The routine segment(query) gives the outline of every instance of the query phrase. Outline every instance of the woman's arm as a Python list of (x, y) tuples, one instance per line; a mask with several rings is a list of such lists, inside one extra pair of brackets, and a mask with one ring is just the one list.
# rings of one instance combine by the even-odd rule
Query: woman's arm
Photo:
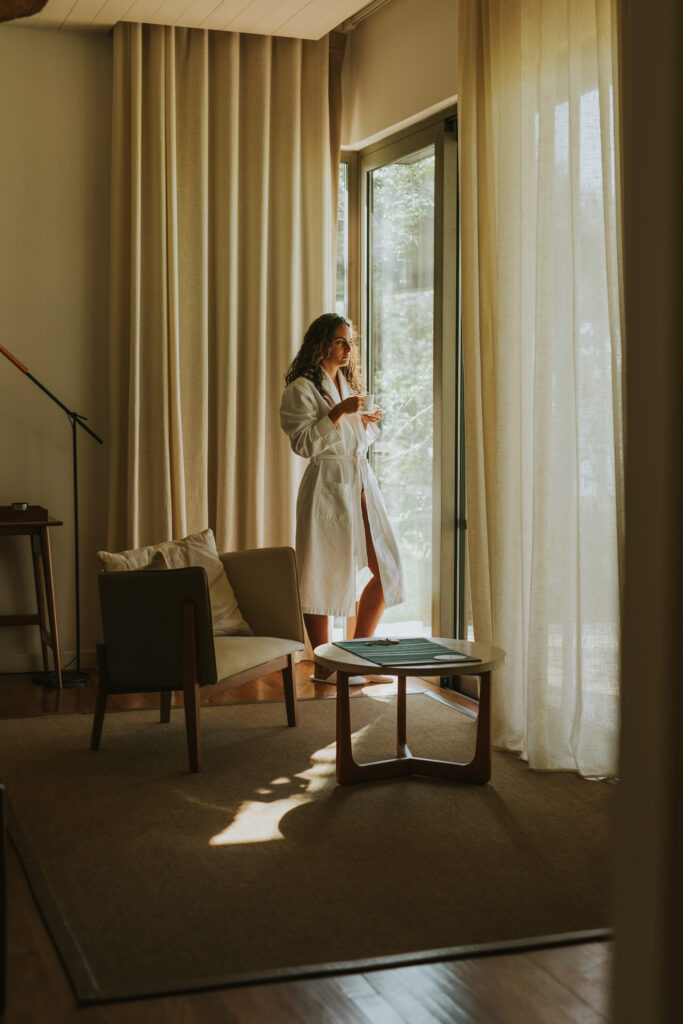
[(367, 427), (371, 424), (378, 424), (383, 418), (383, 412), (378, 405), (374, 405), (373, 413), (363, 413), (361, 417), (364, 426)]
[(359, 395), (353, 395), (348, 397), (333, 407), (328, 414), (330, 420), (335, 426), (344, 415), (356, 413), (361, 409), (364, 403), (364, 398)]
[(372, 444), (381, 434), (379, 424), (383, 417), (383, 411), (375, 404), (373, 413), (369, 414), (362, 414), (361, 419), (366, 431), (367, 444)]
[(304, 378), (299, 378), (287, 387), (283, 393), (280, 409), (280, 420), (282, 428), (289, 438), (292, 450), (306, 459), (326, 451), (334, 451), (343, 448), (343, 441), (336, 425), (331, 418), (334, 408), (322, 414), (318, 395), (315, 386)]

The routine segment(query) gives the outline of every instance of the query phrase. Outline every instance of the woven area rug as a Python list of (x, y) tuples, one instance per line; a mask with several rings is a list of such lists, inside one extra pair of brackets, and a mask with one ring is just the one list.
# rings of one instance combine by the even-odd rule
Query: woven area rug
[[(188, 774), (182, 711), (174, 711), (170, 725), (161, 725), (153, 710), (107, 714), (100, 752), (88, 750), (91, 717), (83, 714), (0, 720), (0, 772), (12, 809), (11, 834), (80, 1002), (86, 1003), (343, 970), (423, 961), (488, 945), (610, 927), (610, 822), (615, 788), (565, 773), (533, 773), (512, 754), (494, 753), (492, 781), (484, 787), (409, 777), (340, 788), (334, 778), (335, 700), (300, 701), (300, 726), (287, 729), (281, 703), (202, 708), (203, 772)], [(466, 760), (473, 745), (474, 721), (422, 693), (408, 698), (408, 739), (413, 755)], [(351, 701), (356, 756), (359, 761), (394, 755), (395, 698), (366, 696)]]

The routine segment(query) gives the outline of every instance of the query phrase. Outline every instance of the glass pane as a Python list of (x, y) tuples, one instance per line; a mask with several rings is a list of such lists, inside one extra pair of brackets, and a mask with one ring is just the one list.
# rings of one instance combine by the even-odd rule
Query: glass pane
[(337, 220), (336, 282), (335, 311), (337, 315), (348, 316), (348, 225), (349, 207), (348, 184), (348, 163), (342, 162), (339, 169)]
[(433, 475), (433, 384), (434, 214), (435, 159), (433, 147), (377, 169), (369, 174), (368, 284), (369, 288), (369, 387), (385, 414), (381, 436), (371, 447), (372, 461), (399, 544), (406, 574), (407, 602), (385, 612), (378, 634), (427, 635), (431, 634)]

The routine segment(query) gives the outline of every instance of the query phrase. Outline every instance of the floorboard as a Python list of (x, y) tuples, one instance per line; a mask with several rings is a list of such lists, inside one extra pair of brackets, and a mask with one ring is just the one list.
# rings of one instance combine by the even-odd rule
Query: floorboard
[[(613, 953), (612, 942), (587, 943), (330, 977), (253, 986), (79, 1008), (10, 844), (7, 857), (8, 893), (7, 1007), (2, 1024), (241, 1024), (509, 1024), (597, 1024), (609, 1020), (609, 998)], [(92, 713), (96, 684), (65, 689), (61, 695), (32, 683), (26, 675), (0, 675), (0, 715), (17, 716), (62, 713)], [(277, 676), (269, 676), (218, 696), (213, 703), (282, 699), (282, 686)], [(303, 662), (296, 667), (297, 694), (301, 698), (333, 696), (335, 687), (310, 682), (311, 663)], [(134, 695), (112, 698), (112, 710), (159, 705), (157, 695)], [(415, 687), (439, 689), (430, 681), (411, 680)], [(449, 698), (471, 709), (472, 702), (448, 694)]]

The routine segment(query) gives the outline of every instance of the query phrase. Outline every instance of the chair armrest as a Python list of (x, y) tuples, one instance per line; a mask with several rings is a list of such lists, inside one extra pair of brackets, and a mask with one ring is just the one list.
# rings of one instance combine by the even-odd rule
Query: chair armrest
[(295, 553), (291, 547), (273, 547), (226, 553), (219, 555), (243, 616), (251, 626), (256, 636), (270, 636), (304, 643), (304, 632), (299, 593)]

